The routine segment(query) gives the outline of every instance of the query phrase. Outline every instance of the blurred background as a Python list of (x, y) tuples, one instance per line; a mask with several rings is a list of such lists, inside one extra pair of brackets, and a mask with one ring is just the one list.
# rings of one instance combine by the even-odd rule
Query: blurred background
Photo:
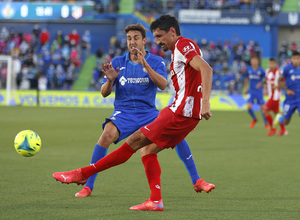
[[(43, 1), (0, 1), (0, 105), (50, 105), (91, 107), (104, 106), (112, 106), (113, 100), (102, 98), (99, 92), (103, 77), (101, 70), (103, 64), (111, 61), (115, 56), (119, 56), (127, 52), (126, 38), (123, 30), (127, 25), (140, 22), (148, 29), (151, 22), (162, 14), (168, 13), (176, 16), (180, 24), (182, 35), (195, 41), (200, 47), (207, 62), (212, 66), (214, 71), (213, 82), (213, 95), (218, 94), (217, 105), (227, 105), (223, 108), (243, 108), (244, 102), (241, 92), (243, 85), (243, 76), (246, 68), (252, 56), (259, 56), (262, 67), (267, 68), (268, 58), (275, 58), (281, 68), (290, 62), (291, 55), (293, 50), (298, 50), (300, 41), (299, 0), (293, 0), (153, 0), (85, 0), (80, 1), (52, 0)], [(164, 58), (168, 69), (170, 62), (170, 52), (163, 52), (156, 43), (150, 31), (147, 34), (148, 41), (146, 47), (148, 51)], [(167, 95), (158, 97), (158, 105), (164, 106), (170, 101), (173, 90), (169, 76), (169, 86), (163, 91), (158, 91)]]

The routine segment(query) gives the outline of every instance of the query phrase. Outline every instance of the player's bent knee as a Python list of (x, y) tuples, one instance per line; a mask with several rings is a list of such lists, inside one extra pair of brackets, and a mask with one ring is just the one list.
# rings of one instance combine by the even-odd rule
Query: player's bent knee
[(100, 137), (98, 141), (98, 144), (103, 147), (108, 148), (109, 145), (118, 139), (119, 135), (119, 134), (118, 130), (113, 130), (115, 129), (110, 130), (106, 130), (106, 128)]
[(153, 144), (148, 145), (140, 149), (140, 153), (141, 157), (151, 154), (156, 154), (160, 151), (163, 150), (157, 146), (157, 145), (153, 143)]

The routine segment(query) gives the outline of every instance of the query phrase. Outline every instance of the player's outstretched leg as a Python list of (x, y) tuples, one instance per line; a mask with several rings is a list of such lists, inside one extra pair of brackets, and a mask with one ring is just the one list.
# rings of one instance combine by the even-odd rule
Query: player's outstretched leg
[(87, 179), (91, 176), (97, 173), (105, 170), (111, 167), (116, 166), (125, 162), (137, 151), (134, 150), (125, 142), (121, 147), (115, 150), (94, 164), (83, 168), (65, 172), (58, 172), (53, 174), (53, 176), (56, 180), (61, 182), (64, 183), (70, 183), (85, 184)]
[(184, 164), (190, 176), (193, 183), (194, 186), (199, 178), (200, 180), (197, 170), (190, 148), (186, 140), (185, 139), (175, 147), (177, 154)]
[(151, 194), (150, 198), (145, 201), (144, 203), (134, 206), (130, 207), (130, 210), (134, 210), (139, 211), (139, 210), (150, 211), (163, 211), (163, 202), (161, 196), (161, 179), (160, 181), (161, 169), (156, 154), (149, 154), (142, 157), (142, 161), (145, 168), (145, 171), (147, 178), (149, 186), (150, 186)]
[[(82, 190), (75, 194), (75, 197), (85, 197), (90, 196), (93, 190), (95, 179), (96, 181), (97, 173), (88, 178), (87, 182), (85, 186)], [(107, 152), (108, 149), (100, 146), (101, 145), (96, 144), (96, 146), (95, 146), (91, 160), (91, 165), (95, 163), (99, 160), (106, 156)]]

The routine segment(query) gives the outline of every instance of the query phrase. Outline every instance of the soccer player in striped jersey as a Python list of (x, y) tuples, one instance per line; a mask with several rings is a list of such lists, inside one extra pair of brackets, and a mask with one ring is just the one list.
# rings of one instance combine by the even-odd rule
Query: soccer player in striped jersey
[(272, 136), (277, 133), (276, 132), (276, 128), (274, 128), (273, 119), (272, 114), (271, 116), (270, 112), (273, 111), (275, 115), (279, 113), (280, 100), (281, 96), (281, 91), (278, 86), (278, 81), (280, 74), (279, 70), (277, 66), (277, 63), (275, 59), (271, 58), (269, 61), (268, 67), (269, 67), (266, 71), (266, 86), (268, 97), (269, 98), (267, 102), (264, 107), (263, 111), (264, 115), (268, 122), (270, 126), (270, 130), (267, 135), (268, 136)]
[[(102, 171), (125, 162), (139, 149), (144, 148), (147, 155), (156, 154), (162, 150), (168, 148), (173, 148), (185, 138), (197, 125), (202, 118), (208, 120), (212, 115), (209, 102), (212, 82), (212, 68), (203, 60), (201, 51), (198, 46), (191, 40), (181, 36), (178, 22), (176, 18), (170, 15), (163, 15), (151, 23), (150, 29), (156, 39), (158, 45), (160, 45), (164, 51), (172, 50), (172, 61), (171, 66), (172, 80), (176, 94), (173, 103), (169, 106), (164, 108), (153, 122), (141, 128), (131, 135), (122, 146), (94, 164), (86, 167), (70, 171), (53, 173), (53, 177), (57, 180), (64, 183), (75, 183), (79, 184), (84, 183), (86, 179), (95, 174)], [(160, 185), (156, 186), (155, 183), (160, 181), (160, 174), (153, 170), (152, 174), (148, 180), (151, 191), (150, 199), (139, 205), (131, 207), (130, 210), (140, 210), (163, 211), (163, 203), (161, 197)], [(208, 192), (216, 187), (213, 185), (201, 180), (201, 186), (204, 191)], [(136, 50), (139, 57), (142, 51)]]

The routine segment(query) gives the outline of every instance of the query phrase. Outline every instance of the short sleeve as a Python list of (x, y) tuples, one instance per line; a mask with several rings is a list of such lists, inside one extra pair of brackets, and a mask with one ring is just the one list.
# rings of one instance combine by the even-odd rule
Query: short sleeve
[(180, 52), (185, 58), (185, 63), (189, 63), (193, 58), (194, 56), (198, 55), (202, 57), (202, 54), (200, 49), (194, 42), (187, 39), (185, 39), (178, 42), (177, 48)]

